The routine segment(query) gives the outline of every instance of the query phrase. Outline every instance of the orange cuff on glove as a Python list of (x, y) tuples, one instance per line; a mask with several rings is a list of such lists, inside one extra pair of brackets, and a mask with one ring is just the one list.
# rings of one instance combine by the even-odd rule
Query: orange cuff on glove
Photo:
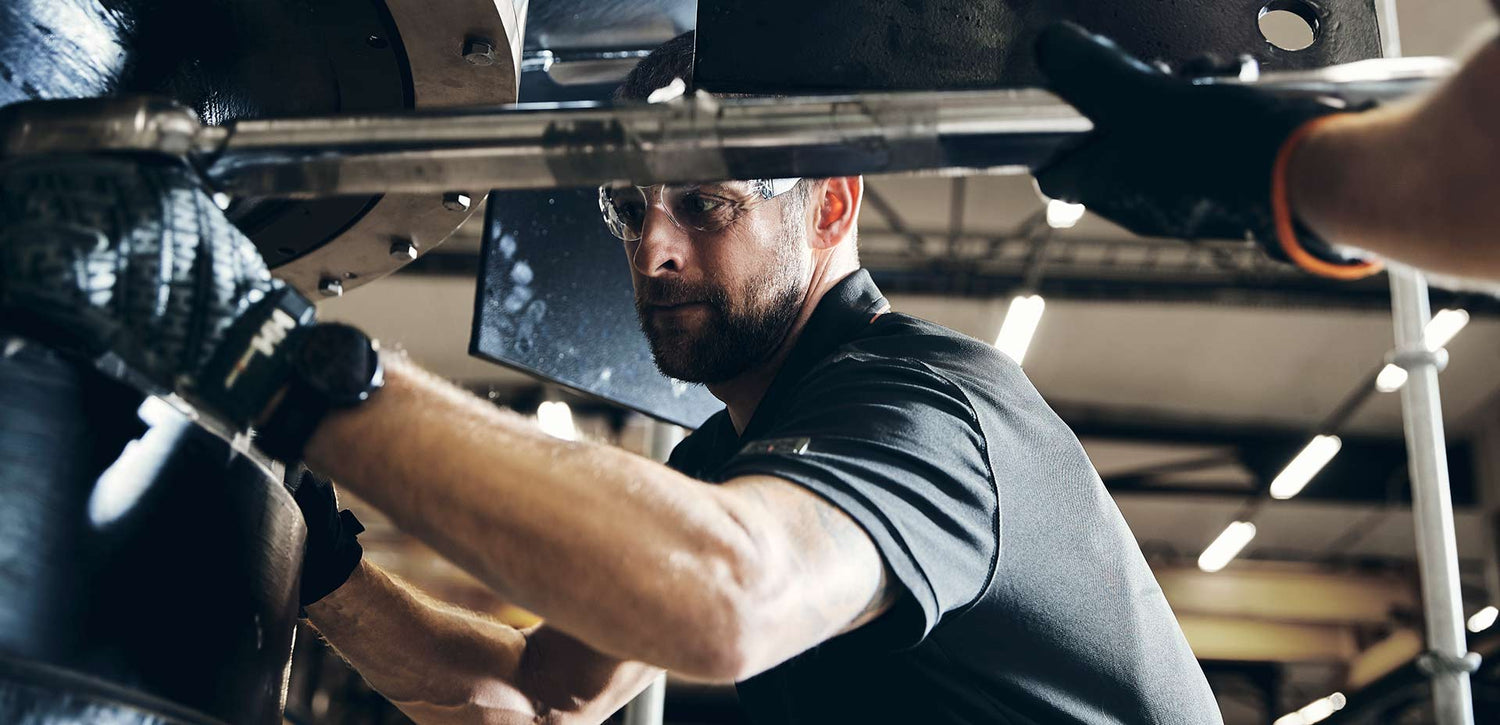
[(1315, 257), (1302, 246), (1295, 229), (1287, 191), (1286, 174), (1291, 154), (1301, 142), (1315, 130), (1324, 124), (1338, 118), (1340, 114), (1330, 114), (1311, 119), (1300, 126), (1288, 137), (1279, 150), (1274, 164), (1271, 188), (1271, 207), (1276, 235), (1280, 247), (1290, 260), (1305, 271), (1324, 277), (1343, 280), (1355, 280), (1374, 275), (1383, 270), (1383, 263), (1377, 260), (1340, 264), (1332, 263)]

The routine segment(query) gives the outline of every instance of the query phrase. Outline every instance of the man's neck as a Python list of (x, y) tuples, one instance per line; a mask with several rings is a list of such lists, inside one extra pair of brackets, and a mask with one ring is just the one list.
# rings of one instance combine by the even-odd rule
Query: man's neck
[(732, 379), (707, 386), (711, 394), (726, 404), (731, 421), (737, 433), (743, 434), (759, 404), (797, 342), (813, 312), (829, 290), (858, 269), (857, 265), (820, 265), (815, 271), (798, 316), (776, 351), (765, 360)]

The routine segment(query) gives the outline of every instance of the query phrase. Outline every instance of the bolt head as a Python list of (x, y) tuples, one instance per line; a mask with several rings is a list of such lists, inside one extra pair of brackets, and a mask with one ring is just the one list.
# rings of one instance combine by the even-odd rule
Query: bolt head
[(331, 277), (326, 277), (321, 279), (318, 285), (318, 290), (323, 296), (330, 297), (337, 297), (343, 295), (343, 290), (342, 281)]
[(443, 195), (443, 206), (448, 210), (457, 212), (468, 211), (471, 205), (471, 197), (467, 194), (460, 192), (448, 192)]
[(464, 41), (463, 56), (466, 61), (473, 65), (480, 66), (490, 66), (495, 63), (496, 59), (493, 43), (482, 39), (471, 38)]
[(391, 257), (403, 261), (408, 262), (416, 259), (418, 255), (418, 251), (416, 245), (410, 240), (399, 239), (392, 242), (389, 252)]

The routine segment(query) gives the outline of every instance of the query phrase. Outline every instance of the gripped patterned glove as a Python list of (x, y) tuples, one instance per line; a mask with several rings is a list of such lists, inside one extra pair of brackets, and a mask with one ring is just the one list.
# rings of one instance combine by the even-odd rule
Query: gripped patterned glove
[(1092, 120), (1095, 129), (1034, 171), (1041, 191), (1052, 198), (1081, 204), (1137, 234), (1186, 239), (1254, 239), (1270, 256), (1325, 276), (1348, 279), (1374, 274), (1381, 266), (1353, 252), (1327, 244), (1296, 224), (1286, 206), (1284, 185), (1272, 188), (1289, 149), (1316, 123), (1344, 109), (1323, 100), (1301, 97), (1284, 97), (1243, 85), (1194, 82), (1141, 62), (1109, 40), (1068, 22), (1046, 28), (1036, 42), (1037, 59), (1051, 89)]

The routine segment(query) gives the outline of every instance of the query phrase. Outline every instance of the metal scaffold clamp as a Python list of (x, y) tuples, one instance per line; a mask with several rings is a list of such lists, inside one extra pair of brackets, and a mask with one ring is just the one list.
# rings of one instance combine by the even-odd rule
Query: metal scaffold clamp
[(1472, 651), (1460, 656), (1444, 652), (1430, 650), (1417, 657), (1416, 666), (1428, 678), (1457, 673), (1472, 674), (1478, 670), (1483, 659), (1480, 654)]
[(1431, 350), (1424, 348), (1398, 349), (1393, 351), (1386, 356), (1386, 362), (1410, 372), (1421, 366), (1430, 365), (1438, 372), (1444, 371), (1449, 361), (1449, 355), (1446, 349)]

